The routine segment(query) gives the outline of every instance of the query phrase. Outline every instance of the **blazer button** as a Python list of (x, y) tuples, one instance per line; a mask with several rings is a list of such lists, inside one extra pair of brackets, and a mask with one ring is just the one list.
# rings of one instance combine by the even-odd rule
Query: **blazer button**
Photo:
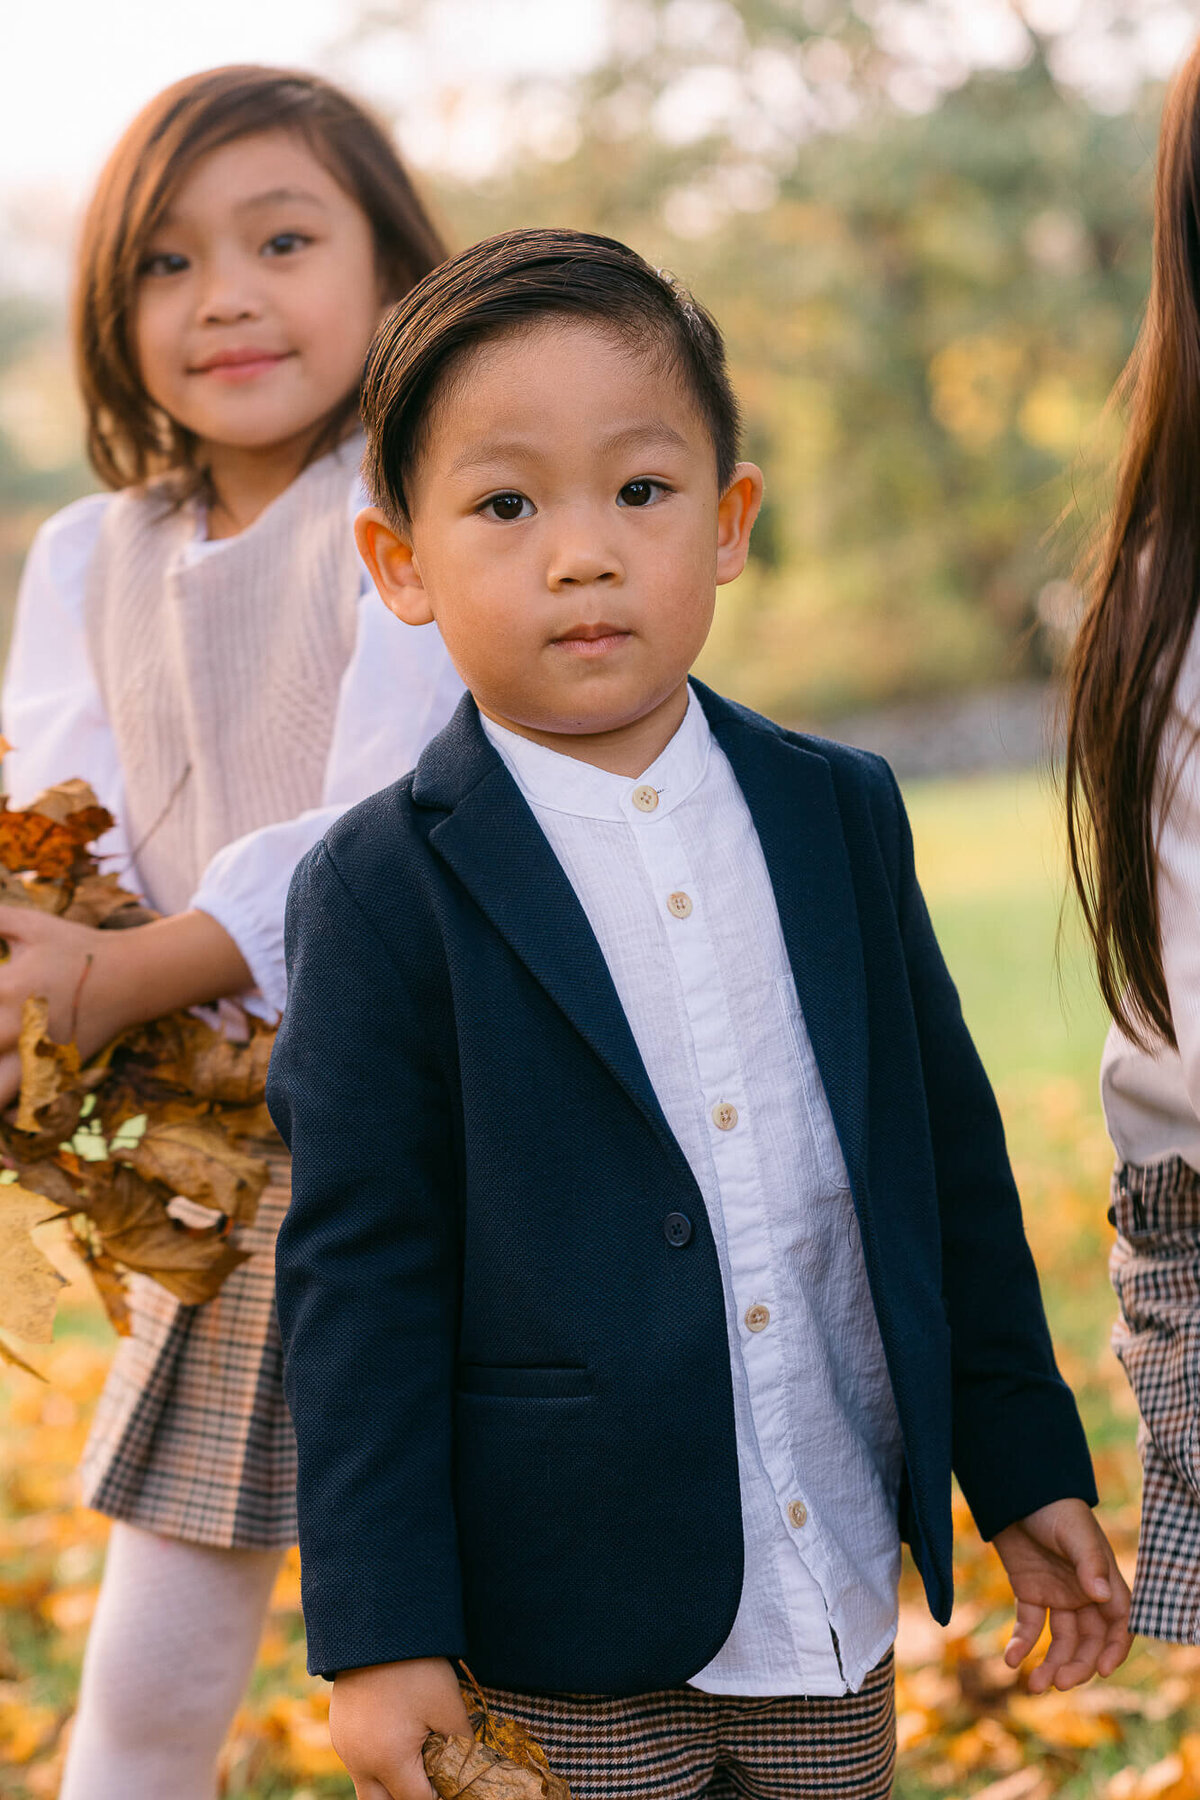
[(666, 1216), (663, 1226), (664, 1235), (668, 1243), (674, 1247), (684, 1247), (691, 1240), (693, 1229), (690, 1219), (682, 1213), (672, 1212)]

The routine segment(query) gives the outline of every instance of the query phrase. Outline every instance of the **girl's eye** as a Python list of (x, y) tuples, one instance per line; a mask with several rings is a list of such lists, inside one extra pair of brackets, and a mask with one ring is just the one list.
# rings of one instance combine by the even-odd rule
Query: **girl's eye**
[(506, 492), (493, 496), (484, 503), (481, 511), (502, 522), (512, 522), (523, 517), (530, 517), (533, 513), (532, 503), (517, 492)]
[(662, 484), (647, 478), (640, 478), (626, 484), (619, 492), (618, 503), (628, 507), (644, 507), (652, 503), (663, 490)]
[(273, 257), (293, 254), (297, 250), (312, 242), (312, 238), (297, 232), (282, 232), (274, 235), (263, 245), (262, 254)]
[(189, 259), (179, 253), (165, 252), (149, 253), (142, 261), (139, 267), (139, 274), (145, 276), (164, 276), (178, 273), (187, 268)]

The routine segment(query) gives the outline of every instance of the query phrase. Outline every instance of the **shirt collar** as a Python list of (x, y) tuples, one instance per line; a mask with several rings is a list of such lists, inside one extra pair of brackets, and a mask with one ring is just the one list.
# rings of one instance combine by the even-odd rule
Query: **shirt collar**
[[(687, 711), (679, 727), (654, 763), (636, 779), (614, 774), (524, 738), (480, 714), (480, 723), (528, 802), (534, 807), (596, 819), (646, 824), (665, 816), (697, 789), (705, 775), (712, 739), (709, 724), (694, 690), (689, 683)], [(647, 789), (656, 796), (653, 806), (646, 807)]]

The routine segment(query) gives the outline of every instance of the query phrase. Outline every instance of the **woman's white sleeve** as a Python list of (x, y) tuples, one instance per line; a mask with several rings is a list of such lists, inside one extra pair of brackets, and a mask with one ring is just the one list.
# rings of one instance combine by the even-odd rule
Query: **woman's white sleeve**
[[(46, 787), (78, 776), (88, 781), (105, 807), (120, 821), (123, 813), (123, 785), (116, 743), (95, 678), (88, 650), (84, 617), (86, 579), (109, 495), (91, 495), (67, 507), (41, 527), (27, 556), (19, 589), (12, 639), (0, 701), (3, 730), (12, 747), (3, 760), (3, 785), (12, 805), (24, 806)], [(128, 861), (128, 850), (120, 824), (97, 847), (119, 873)]]
[(287, 994), (282, 929), (288, 889), (296, 864), (346, 808), (409, 772), (429, 739), (447, 722), (464, 691), (435, 626), (411, 628), (394, 619), (367, 582), (358, 600), (358, 626), (355, 646), (341, 684), (321, 806), (233, 841), (216, 854), (204, 872), (191, 904), (213, 916), (236, 942), (268, 1007), (281, 1012)]

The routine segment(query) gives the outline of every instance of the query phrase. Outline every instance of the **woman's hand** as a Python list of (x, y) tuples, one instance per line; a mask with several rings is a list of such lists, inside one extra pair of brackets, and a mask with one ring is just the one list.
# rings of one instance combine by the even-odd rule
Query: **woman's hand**
[(31, 996), (45, 997), (49, 1007), (49, 1036), (59, 1043), (75, 1040), (85, 1061), (124, 1030), (174, 1010), (246, 991), (255, 984), (235, 941), (210, 915), (195, 910), (128, 930), (99, 930), (27, 908), (0, 905), (0, 936), (9, 946), (9, 957), (0, 964), (0, 1108), (16, 1097), (21, 1077), (17, 1044), (24, 1002)]

